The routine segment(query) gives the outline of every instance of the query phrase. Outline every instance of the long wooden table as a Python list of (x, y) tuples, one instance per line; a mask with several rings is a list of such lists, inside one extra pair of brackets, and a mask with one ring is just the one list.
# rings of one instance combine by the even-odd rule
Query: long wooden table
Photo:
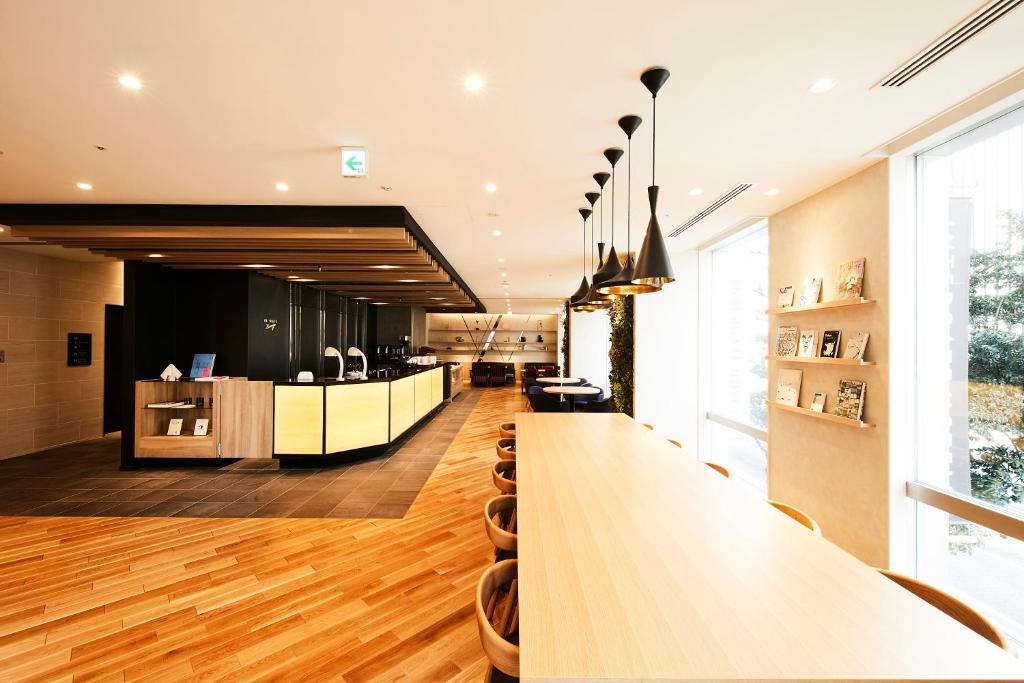
[(741, 484), (723, 477), (622, 414), (520, 413), (516, 415), (521, 676), (524, 681), (607, 679), (618, 681), (738, 681), (1021, 680), (1024, 676), (1023, 664), (773, 508)]

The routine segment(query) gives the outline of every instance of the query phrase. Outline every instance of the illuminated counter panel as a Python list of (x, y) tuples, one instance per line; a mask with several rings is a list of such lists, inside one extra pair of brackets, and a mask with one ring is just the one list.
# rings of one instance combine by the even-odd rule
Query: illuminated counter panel
[(390, 436), (392, 440), (397, 438), (414, 424), (416, 420), (415, 411), (415, 384), (416, 376), (412, 376), (390, 382), (391, 393), (390, 398)]
[(437, 407), (444, 401), (444, 372), (447, 372), (447, 368), (443, 367), (432, 370), (428, 374), (431, 378), (431, 401), (432, 407)]
[(327, 386), (325, 406), (325, 450), (328, 454), (387, 444), (389, 440), (389, 382), (374, 383), (345, 385), (341, 384)]
[(324, 386), (276, 385), (274, 389), (274, 453), (293, 455), (322, 455), (324, 443)]
[(419, 374), (415, 375), (415, 420), (417, 421), (423, 418), (433, 407), (432, 403), (431, 390), (432, 385), (431, 376), (431, 372), (424, 372)]

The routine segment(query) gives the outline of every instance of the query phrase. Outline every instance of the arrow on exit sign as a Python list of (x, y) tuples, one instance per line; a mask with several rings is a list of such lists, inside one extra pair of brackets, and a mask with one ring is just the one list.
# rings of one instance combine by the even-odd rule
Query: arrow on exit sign
[(367, 175), (367, 152), (365, 148), (353, 147), (341, 147), (341, 157), (342, 175), (345, 177), (362, 177)]

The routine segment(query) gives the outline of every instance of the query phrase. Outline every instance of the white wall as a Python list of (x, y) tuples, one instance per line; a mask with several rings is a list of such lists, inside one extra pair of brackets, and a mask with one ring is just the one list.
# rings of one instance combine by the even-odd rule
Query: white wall
[(606, 311), (594, 311), (592, 312), (571, 312), (570, 329), (570, 369), (572, 376), (586, 378), (592, 385), (603, 388), (607, 397), (609, 391), (609, 381), (610, 363), (609, 359), (610, 335), (610, 321)]
[(661, 292), (635, 296), (634, 413), (639, 422), (652, 424), (660, 435), (680, 441), (689, 452), (697, 455), (699, 433), (698, 380), (698, 255), (695, 250), (672, 255), (676, 281), (665, 286)]

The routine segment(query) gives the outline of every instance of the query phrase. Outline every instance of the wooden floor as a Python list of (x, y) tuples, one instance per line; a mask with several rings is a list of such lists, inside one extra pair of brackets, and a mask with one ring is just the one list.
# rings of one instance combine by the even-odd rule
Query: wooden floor
[(482, 680), (486, 669), (473, 618), (473, 589), (482, 570), (492, 561), (492, 549), (484, 534), (481, 508), (494, 491), (489, 470), (495, 460), (496, 424), (525, 405), (518, 388), (487, 390), (404, 518), (373, 520), (216, 519), (23, 517), (0, 517), (0, 680), (306, 680)]

